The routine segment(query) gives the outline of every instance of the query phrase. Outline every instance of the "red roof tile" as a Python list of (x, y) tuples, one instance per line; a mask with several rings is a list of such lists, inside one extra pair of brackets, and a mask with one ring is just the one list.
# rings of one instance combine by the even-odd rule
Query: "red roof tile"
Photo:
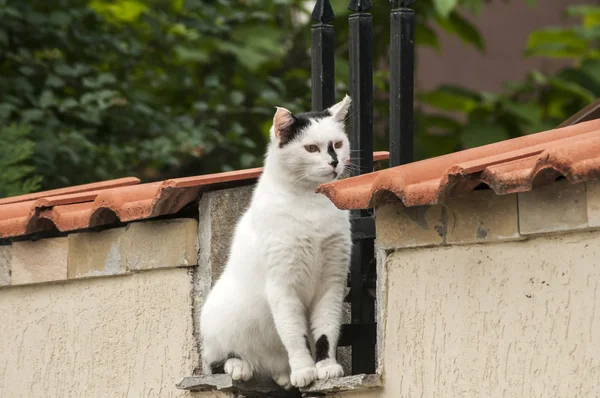
[[(8, 198), (0, 199), (0, 238), (8, 238), (57, 229), (65, 232), (121, 222), (127, 222), (176, 213), (199, 197), (201, 192), (230, 183), (256, 179), (262, 173), (262, 168), (249, 169), (191, 177), (172, 179), (160, 182), (141, 184), (138, 178), (126, 178), (48, 191)], [(388, 152), (375, 152), (374, 160), (383, 160), (388, 158)]]
[(317, 190), (330, 198), (341, 209), (362, 209), (372, 207), (391, 193), (400, 198), (406, 206), (430, 205), (443, 201), (446, 197), (458, 196), (469, 192), (482, 183), (487, 185), (499, 195), (531, 190), (534, 185), (551, 182), (561, 175), (573, 183), (600, 178), (600, 173), (600, 119), (539, 133), (429, 159), (323, 185)]

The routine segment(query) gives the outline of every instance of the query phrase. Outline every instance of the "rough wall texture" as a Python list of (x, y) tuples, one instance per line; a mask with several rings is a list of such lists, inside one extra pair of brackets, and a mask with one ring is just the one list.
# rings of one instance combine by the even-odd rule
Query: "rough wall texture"
[(229, 254), (230, 245), (238, 220), (243, 214), (249, 205), (251, 200), (254, 185), (208, 192), (201, 197), (199, 205), (199, 222), (198, 235), (200, 248), (199, 253), (199, 264), (208, 267), (212, 284), (216, 281), (225, 267)]
[[(176, 389), (175, 385), (182, 377), (191, 375), (198, 362), (192, 323), (192, 270), (174, 268), (149, 271), (118, 277), (88, 279), (63, 283), (5, 288), (0, 290), (0, 397), (182, 397), (192, 395)], [(209, 397), (226, 396), (220, 394), (195, 395)]]
[(0, 246), (0, 287), (5, 286), (10, 284), (11, 276), (12, 249), (12, 246), (8, 245), (3, 245), (5, 246)]
[(383, 360), (385, 386), (383, 391), (344, 395), (350, 397), (592, 397), (600, 396), (600, 255), (600, 231), (585, 232), (533, 238), (529, 240), (492, 244), (411, 249), (395, 251), (387, 257), (387, 314)]

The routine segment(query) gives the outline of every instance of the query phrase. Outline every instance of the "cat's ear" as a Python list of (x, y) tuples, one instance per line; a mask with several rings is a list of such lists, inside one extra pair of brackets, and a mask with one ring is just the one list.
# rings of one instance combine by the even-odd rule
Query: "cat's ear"
[(273, 119), (273, 133), (274, 137), (278, 139), (282, 143), (288, 142), (290, 138), (291, 131), (290, 127), (294, 124), (295, 120), (294, 116), (290, 111), (285, 108), (280, 107), (276, 107), (276, 112)]
[(329, 111), (335, 121), (340, 122), (344, 121), (348, 113), (349, 107), (351, 103), (351, 99), (350, 96), (346, 95), (343, 100), (329, 108)]

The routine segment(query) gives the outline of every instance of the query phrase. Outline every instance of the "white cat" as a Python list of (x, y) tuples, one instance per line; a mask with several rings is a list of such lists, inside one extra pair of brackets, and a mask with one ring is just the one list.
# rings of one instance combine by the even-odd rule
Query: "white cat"
[(341, 324), (343, 302), (352, 245), (348, 212), (337, 209), (328, 198), (314, 192), (320, 184), (333, 181), (343, 172), (350, 155), (349, 141), (343, 128), (350, 102), (347, 95), (343, 100), (325, 111), (294, 115), (283, 107), (276, 110), (263, 173), (255, 189), (251, 204), (237, 225), (225, 270), (209, 294), (201, 313), (202, 356), (205, 372), (230, 374), (234, 380), (248, 380), (254, 375), (268, 375), (284, 388), (307, 386), (316, 379), (325, 379), (343, 376), (343, 369), (336, 361), (336, 350)]

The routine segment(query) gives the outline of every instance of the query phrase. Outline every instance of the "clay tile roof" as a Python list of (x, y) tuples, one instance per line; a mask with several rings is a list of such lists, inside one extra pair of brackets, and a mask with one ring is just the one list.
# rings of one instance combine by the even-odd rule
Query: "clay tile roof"
[[(12, 238), (36, 233), (56, 230), (66, 232), (122, 222), (139, 220), (177, 213), (185, 206), (197, 200), (201, 193), (208, 190), (223, 187), (229, 184), (255, 180), (262, 173), (262, 168), (251, 169), (189, 177), (172, 179), (159, 182), (140, 184), (140, 180), (132, 177), (6, 198), (0, 200), (0, 238)], [(373, 155), (375, 160), (387, 160), (388, 152), (378, 152)]]
[(447, 198), (464, 195), (483, 183), (499, 195), (531, 190), (534, 185), (552, 182), (562, 175), (572, 183), (600, 178), (600, 119), (598, 119), (484, 146), (429, 159), (323, 185), (317, 190), (330, 198), (337, 207), (344, 209), (361, 209), (373, 207), (393, 194), (407, 206), (433, 205)]

